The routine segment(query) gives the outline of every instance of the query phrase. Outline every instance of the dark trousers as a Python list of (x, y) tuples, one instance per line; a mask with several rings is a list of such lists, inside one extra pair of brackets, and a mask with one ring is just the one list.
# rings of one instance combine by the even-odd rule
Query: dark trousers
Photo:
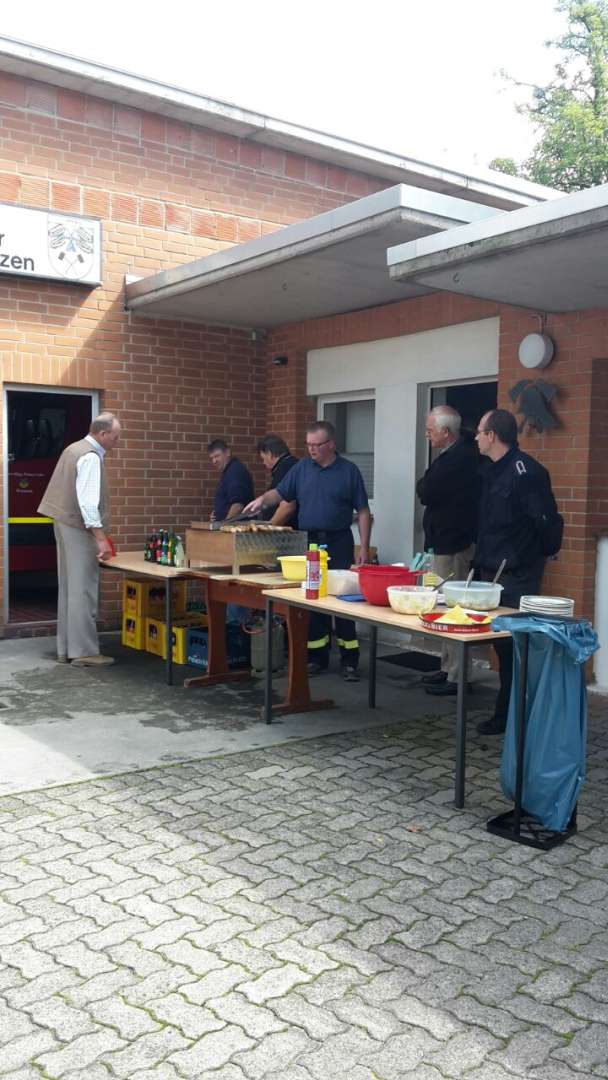
[[(317, 531), (308, 533), (309, 542), (327, 546), (330, 561), (328, 569), (349, 569), (354, 561), (354, 542), (351, 529), (339, 532), (323, 532)], [(310, 618), (308, 641), (308, 659), (324, 668), (328, 667), (330, 654), (332, 621), (330, 616), (313, 613)], [(336, 640), (339, 646), (342, 666), (357, 668), (359, 660), (359, 649), (354, 620), (335, 617)]]
[[(537, 595), (540, 591), (545, 562), (542, 558), (529, 568), (503, 573), (500, 582), (503, 586), (501, 597), (501, 605), (518, 609), (522, 595)], [(513, 666), (513, 642), (511, 638), (504, 638), (493, 643), (499, 666), (499, 689), (495, 704), (495, 715), (498, 719), (506, 721), (511, 693)], [(493, 573), (481, 571), (479, 577), (483, 580), (491, 580)]]

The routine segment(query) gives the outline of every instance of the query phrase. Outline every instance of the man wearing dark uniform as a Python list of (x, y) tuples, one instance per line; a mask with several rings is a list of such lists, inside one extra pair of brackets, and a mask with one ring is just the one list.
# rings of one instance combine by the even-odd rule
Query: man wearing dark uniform
[[(309, 542), (327, 546), (331, 569), (347, 569), (354, 563), (354, 542), (351, 527), (353, 510), (357, 511), (360, 536), (359, 564), (367, 562), (371, 524), (368, 500), (362, 476), (356, 465), (337, 453), (334, 426), (328, 422), (320, 421), (308, 426), (306, 440), (309, 457), (301, 460), (291, 469), (277, 487), (265, 493), (246, 507), (247, 512), (258, 512), (260, 508), (277, 506), (282, 501), (298, 506), (298, 528), (307, 531)], [(313, 613), (310, 620), (309, 635), (309, 674), (317, 674), (327, 670), (329, 662), (331, 623), (330, 616)], [(341, 671), (346, 681), (357, 681), (359, 650), (354, 621), (336, 618), (336, 633), (341, 656)]]
[(257, 450), (263, 465), (271, 474), (270, 488), (274, 489), (298, 461), (291, 453), (288, 446), (282, 438), (275, 434), (270, 434), (258, 441)]
[(253, 496), (254, 491), (252, 478), (250, 472), (237, 458), (233, 457), (230, 449), (224, 440), (216, 439), (208, 444), (208, 452), (212, 466), (220, 472), (220, 478), (214, 497), (212, 520), (219, 521), (227, 520), (240, 514), (244, 506)]
[[(502, 560), (508, 560), (500, 580), (503, 587), (501, 602), (504, 606), (518, 608), (521, 596), (539, 594), (545, 564), (548, 532), (559, 517), (548, 471), (532, 457), (519, 449), (515, 417), (506, 410), (496, 409), (484, 415), (479, 423), (476, 436), (479, 451), (488, 460), (483, 470), (478, 537), (473, 563), (481, 580), (492, 580)], [(493, 717), (479, 724), (477, 730), (483, 734), (499, 734), (505, 731), (512, 682), (513, 644), (510, 638), (493, 643), (499, 662), (500, 687)]]
[[(275, 434), (270, 434), (258, 441), (257, 450), (263, 465), (270, 473), (269, 490), (276, 488), (280, 482), (298, 461), (291, 453), (283, 438)], [(288, 513), (281, 510), (275, 511), (270, 507), (262, 512), (263, 518), (277, 524), (295, 527), (297, 518), (297, 509)]]

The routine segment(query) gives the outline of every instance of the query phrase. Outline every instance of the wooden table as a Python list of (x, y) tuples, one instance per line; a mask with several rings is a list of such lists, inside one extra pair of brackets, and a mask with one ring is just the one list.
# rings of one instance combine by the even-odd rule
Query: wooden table
[[(300, 592), (299, 582), (288, 581), (281, 574), (268, 571), (235, 574), (208, 567), (186, 567), (177, 569), (146, 561), (141, 552), (126, 552), (102, 563), (105, 568), (122, 572), (136, 579), (155, 579), (167, 583), (166, 596), (166, 624), (169, 628), (173, 622), (172, 582), (177, 579), (201, 580), (204, 585), (208, 620), (208, 664), (205, 674), (185, 678), (183, 685), (187, 688), (201, 688), (219, 683), (240, 681), (251, 677), (249, 670), (230, 670), (227, 659), (225, 626), (227, 603), (242, 605), (254, 610), (264, 611), (266, 604), (266, 592), (270, 590), (295, 591)], [(278, 602), (275, 610), (285, 618), (289, 643), (288, 680), (285, 700), (273, 709), (276, 714), (312, 711), (334, 707), (330, 699), (313, 700), (310, 695), (307, 671), (307, 647), (308, 613)], [(173, 668), (172, 649), (167, 647), (166, 678), (169, 685), (173, 685)]]
[[(497, 633), (490, 631), (486, 633), (448, 635), (425, 627), (416, 616), (401, 615), (389, 608), (362, 603), (352, 603), (330, 596), (316, 600), (306, 600), (302, 590), (275, 590), (266, 592), (266, 642), (264, 716), (267, 724), (271, 723), (273, 709), (272, 702), (272, 636), (270, 632), (275, 606), (299, 609), (308, 613), (312, 611), (328, 615), (339, 616), (367, 623), (370, 627), (368, 703), (371, 708), (376, 706), (376, 664), (377, 632), (379, 626), (402, 630), (427, 639), (436, 639), (442, 643), (448, 640), (459, 648), (456, 717), (455, 806), (462, 809), (465, 798), (467, 678), (467, 663), (469, 650), (476, 645), (510, 637), (508, 632)], [(500, 614), (512, 614), (511, 608), (500, 608), (491, 613), (495, 618)]]
[[(208, 621), (208, 666), (205, 674), (188, 678), (183, 682), (186, 687), (202, 687), (222, 682), (237, 681), (251, 677), (248, 670), (230, 670), (226, 653), (225, 620), (226, 622), (226, 604), (233, 603), (258, 611), (265, 611), (266, 596), (280, 591), (281, 595), (300, 594), (300, 583), (286, 580), (281, 574), (269, 572), (235, 574), (196, 568), (192, 568), (189, 575), (204, 580)], [(288, 676), (285, 700), (272, 708), (275, 714), (302, 712), (331, 708), (334, 703), (330, 699), (312, 700), (310, 693), (307, 670), (308, 613), (278, 600), (272, 610), (285, 617), (288, 639)]]

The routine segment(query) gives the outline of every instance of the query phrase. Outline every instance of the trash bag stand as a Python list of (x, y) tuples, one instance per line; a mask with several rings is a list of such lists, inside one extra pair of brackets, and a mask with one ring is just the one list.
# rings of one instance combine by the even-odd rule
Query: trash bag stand
[(516, 777), (514, 805), (512, 809), (490, 819), (486, 826), (488, 832), (516, 843), (546, 851), (560, 845), (577, 832), (577, 807), (575, 806), (566, 829), (562, 832), (554, 832), (545, 828), (542, 824), (526, 812), (522, 805), (526, 719), (527, 676), (529, 647), (529, 633), (525, 632), (523, 638), (517, 695), (516, 726)]

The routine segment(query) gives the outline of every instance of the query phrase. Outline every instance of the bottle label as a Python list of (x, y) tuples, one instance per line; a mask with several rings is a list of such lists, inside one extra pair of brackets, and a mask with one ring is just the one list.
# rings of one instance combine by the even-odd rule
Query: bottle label
[(307, 559), (306, 566), (306, 599), (316, 599), (319, 597), (320, 575), (320, 564), (318, 560)]

